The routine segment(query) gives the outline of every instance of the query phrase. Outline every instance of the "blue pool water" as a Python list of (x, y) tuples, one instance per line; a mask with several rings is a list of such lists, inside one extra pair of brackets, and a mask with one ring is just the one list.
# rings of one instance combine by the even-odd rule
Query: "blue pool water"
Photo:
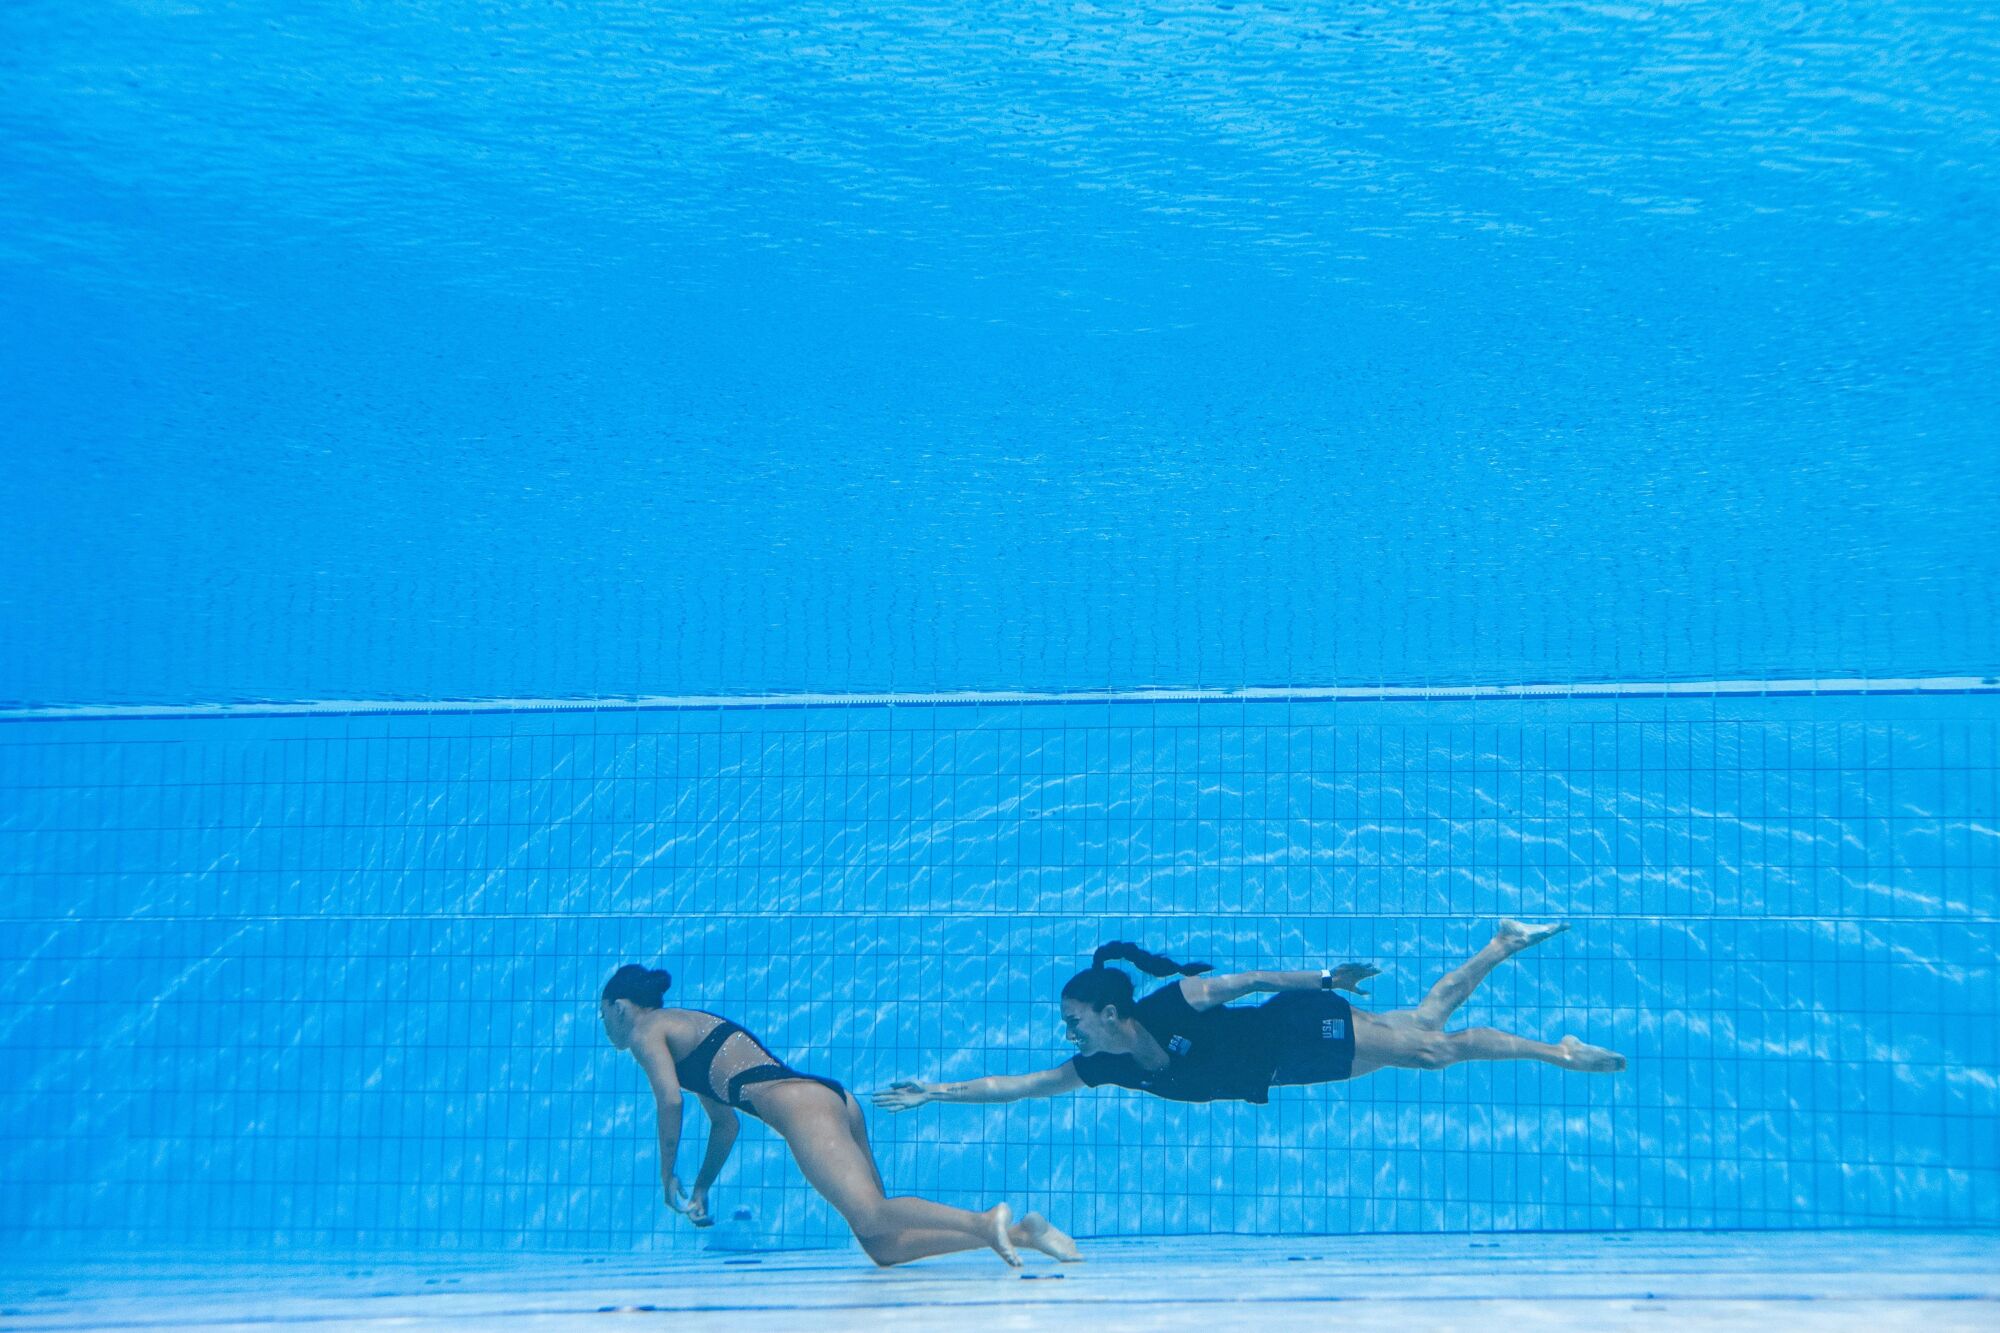
[[(980, 1207), (1004, 1196), (1086, 1234), (1988, 1225), (2000, 1222), (2000, 934), (1992, 894), (2000, 859), (2000, 697), (1958, 697), (770, 708), (17, 723), (0, 726), (6, 896), (4, 1170), (0, 1231), (16, 1239), (618, 1249), (694, 1246), (659, 1205), (651, 1105), (639, 1070), (604, 1044), (593, 1000), (615, 962), (665, 962), (684, 1002), (734, 1015), (794, 1062), (858, 1086), (1047, 1069), (1065, 1060), (1056, 993), (1099, 941), (1126, 937), (1232, 969), (1377, 962), (1376, 1008), (1404, 1007), (1487, 938), (1495, 915), (1569, 919), (1577, 929), (1506, 964), (1461, 1017), (1551, 1040), (1571, 1032), (1632, 1057), (1626, 1075), (1594, 1079), (1539, 1066), (1481, 1065), (1276, 1092), (1270, 1105), (1181, 1106), (1111, 1089), (1009, 1107), (940, 1106), (871, 1121), (889, 1185)], [(843, 1243), (846, 1234), (770, 1135), (751, 1129), (716, 1197), (719, 1208), (751, 1207), (771, 1242)], [(682, 1174), (698, 1161), (700, 1116), (691, 1114)]]
[(8, 77), (0, 112), (0, 394), (6, 415), (0, 700), (31, 704), (742, 694), (804, 690), (1071, 689), (1989, 675), (2000, 662), (2000, 481), (1994, 425), (2000, 381), (2000, 11), (1978, 3), (1027, 3), (663, 7), (655, 1), (419, 0), (388, 6), (153, 0), (102, 6), (18, 0), (0, 14)]
[[(671, 966), (681, 1001), (736, 1016), (797, 1064), (861, 1087), (1057, 1064), (1060, 983), (1110, 937), (1243, 969), (1376, 962), (1376, 1007), (1411, 1004), (1508, 914), (1576, 927), (1495, 973), (1463, 1021), (1613, 1046), (1632, 1060), (1616, 1079), (1492, 1065), (1280, 1091), (1268, 1106), (1176, 1106), (1123, 1092), (870, 1118), (888, 1185), (970, 1207), (1007, 1197), (1085, 1235), (1991, 1228), (2000, 1222), (2000, 225), (2000, 14), (1980, 5), (1253, 3), (722, 8), (462, 2), (340, 7), (155, 0), (95, 8), (22, 0), (0, 20), (0, 965), (0, 1246), (691, 1251), (699, 1238), (661, 1209), (644, 1080), (597, 1029), (596, 989), (625, 960)], [(847, 1243), (772, 1137), (751, 1128), (715, 1197), (770, 1245)]]

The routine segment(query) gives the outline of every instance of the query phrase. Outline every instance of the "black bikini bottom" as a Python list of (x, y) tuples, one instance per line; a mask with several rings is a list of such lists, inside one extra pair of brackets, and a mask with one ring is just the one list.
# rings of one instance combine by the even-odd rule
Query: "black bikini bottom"
[[(845, 1100), (847, 1090), (836, 1081), (795, 1070), (777, 1060), (756, 1037), (734, 1022), (724, 1017), (711, 1029), (686, 1059), (676, 1062), (676, 1071), (684, 1087), (716, 1097), (732, 1108), (754, 1112), (742, 1099), (742, 1088), (758, 1083), (798, 1078), (817, 1082), (833, 1090)], [(751, 1066), (734, 1075), (723, 1089), (714, 1088), (712, 1075), (715, 1060), (725, 1043), (738, 1032), (746, 1035), (769, 1062)]]
[(742, 1098), (742, 1089), (749, 1085), (789, 1079), (803, 1079), (821, 1084), (829, 1088), (845, 1101), (847, 1093), (843, 1085), (835, 1080), (798, 1071), (782, 1064), (775, 1063), (765, 1065), (753, 1066), (738, 1073), (729, 1080), (724, 1099), (729, 1106), (756, 1113)]

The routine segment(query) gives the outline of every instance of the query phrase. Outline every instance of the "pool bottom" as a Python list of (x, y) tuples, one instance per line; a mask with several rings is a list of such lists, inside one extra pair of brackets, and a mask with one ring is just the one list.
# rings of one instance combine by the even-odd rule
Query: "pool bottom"
[(746, 1330), (935, 1328), (942, 1319), (1004, 1327), (1202, 1329), (1223, 1326), (1295, 1327), (1336, 1322), (1345, 1330), (1662, 1327), (1969, 1330), (2000, 1328), (2000, 1232), (1742, 1232), (1736, 1233), (1547, 1233), (1500, 1235), (1086, 1239), (1087, 1262), (1062, 1266), (1033, 1255), (1018, 1275), (989, 1255), (959, 1255), (889, 1271), (874, 1269), (855, 1248), (677, 1256), (463, 1255), (435, 1259), (367, 1254), (316, 1257), (10, 1254), (0, 1275), (0, 1327), (25, 1333), (113, 1329), (190, 1330), (287, 1329), (543, 1330), (676, 1325)]

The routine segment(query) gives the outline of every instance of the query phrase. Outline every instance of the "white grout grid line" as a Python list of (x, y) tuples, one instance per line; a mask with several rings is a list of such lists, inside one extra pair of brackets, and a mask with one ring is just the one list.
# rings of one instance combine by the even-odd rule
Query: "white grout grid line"
[[(1459, 1016), (1550, 1040), (1570, 1031), (1633, 1056), (1628, 1076), (1596, 1080), (1536, 1066), (1482, 1065), (1274, 1093), (1270, 1106), (1180, 1106), (1114, 1090), (1004, 1108), (937, 1107), (869, 1122), (889, 1186), (972, 1206), (1005, 1197), (1087, 1234), (1990, 1225), (2000, 1220), (1999, 696), (1972, 694), (1436, 700), (1216, 699), (18, 719), (0, 725), (0, 1172), (0, 1242), (671, 1249), (696, 1241), (659, 1207), (648, 1104), (637, 1069), (601, 1042), (593, 996), (616, 962), (655, 959), (676, 971), (678, 999), (736, 1016), (797, 1064), (860, 1088), (1058, 1064), (1055, 994), (1101, 939), (1128, 938), (1229, 969), (1371, 959), (1386, 970), (1364, 1008), (1411, 1004), (1505, 915), (1570, 919), (1578, 929), (1500, 969)], [(840, 1243), (846, 1234), (765, 1130), (750, 1128), (715, 1198), (789, 1243)], [(691, 1106), (681, 1167), (691, 1175), (705, 1125)]]

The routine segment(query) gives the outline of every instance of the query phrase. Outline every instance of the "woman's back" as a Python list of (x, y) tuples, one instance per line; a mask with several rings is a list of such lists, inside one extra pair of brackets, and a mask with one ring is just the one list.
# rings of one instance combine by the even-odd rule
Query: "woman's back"
[(845, 1095), (839, 1084), (794, 1070), (773, 1054), (759, 1039), (734, 1021), (707, 1011), (675, 1008), (661, 1010), (663, 1035), (682, 1088), (755, 1114), (755, 1108), (743, 1099), (746, 1086), (787, 1078), (809, 1078)]

